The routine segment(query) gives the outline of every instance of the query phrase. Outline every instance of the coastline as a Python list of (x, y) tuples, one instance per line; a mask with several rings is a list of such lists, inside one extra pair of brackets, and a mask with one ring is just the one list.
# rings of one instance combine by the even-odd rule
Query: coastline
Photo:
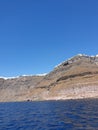
[(85, 97), (81, 97), (79, 98), (56, 98), (52, 99), (51, 97), (51, 99), (39, 100), (30, 100), (28, 101), (28, 100), (14, 101), (0, 101), (0, 103), (13, 103), (17, 102), (15, 103), (27, 102), (40, 102), (53, 101), (69, 101), (74, 100), (72, 101), (77, 100), (94, 100), (92, 99), (96, 100), (94, 99), (98, 100), (98, 97), (87, 97), (83, 98)]

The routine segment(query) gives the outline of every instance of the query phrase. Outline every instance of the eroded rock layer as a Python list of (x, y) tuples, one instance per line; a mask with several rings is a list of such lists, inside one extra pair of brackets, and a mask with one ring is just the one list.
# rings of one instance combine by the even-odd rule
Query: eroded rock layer
[(98, 96), (98, 56), (90, 56), (82, 55), (78, 55), (74, 57), (66, 61), (65, 61), (56, 67), (55, 67), (53, 71), (52, 71), (48, 74), (44, 76), (22, 76), (18, 78), (8, 79), (6, 79), (0, 78), (0, 101), (16, 101), (43, 100), (55, 100), (68, 99), (93, 98), (97, 98)]

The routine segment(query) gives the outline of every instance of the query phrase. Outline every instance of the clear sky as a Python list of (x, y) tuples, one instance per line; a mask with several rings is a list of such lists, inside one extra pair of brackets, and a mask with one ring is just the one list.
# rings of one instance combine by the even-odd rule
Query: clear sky
[(46, 73), (52, 70), (54, 66), (67, 59), (79, 53), (90, 55), (94, 55), (98, 54), (98, 0), (0, 0), (0, 76), (14, 76), (26, 74), (27, 75), (31, 74)]

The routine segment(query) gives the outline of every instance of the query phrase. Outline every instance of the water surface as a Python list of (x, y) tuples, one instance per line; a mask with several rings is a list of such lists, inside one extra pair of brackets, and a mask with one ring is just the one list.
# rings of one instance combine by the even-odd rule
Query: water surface
[(88, 100), (77, 100), (59, 101), (52, 101), (34, 102), (23, 102), (5, 103), (0, 103), (0, 130), (98, 130), (98, 99), (90, 99)]

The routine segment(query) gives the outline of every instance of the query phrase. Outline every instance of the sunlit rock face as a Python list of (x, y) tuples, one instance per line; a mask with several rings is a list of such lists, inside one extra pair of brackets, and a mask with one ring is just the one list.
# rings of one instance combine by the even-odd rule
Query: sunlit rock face
[(0, 101), (22, 101), (41, 100), (57, 100), (68, 99), (93, 98), (97, 98), (98, 96), (98, 55), (94, 56), (89, 56), (81, 54), (79, 54), (61, 63), (54, 68), (54, 70), (49, 73), (45, 75), (31, 76), (21, 76), (16, 78), (12, 78), (8, 79), (0, 78)]

